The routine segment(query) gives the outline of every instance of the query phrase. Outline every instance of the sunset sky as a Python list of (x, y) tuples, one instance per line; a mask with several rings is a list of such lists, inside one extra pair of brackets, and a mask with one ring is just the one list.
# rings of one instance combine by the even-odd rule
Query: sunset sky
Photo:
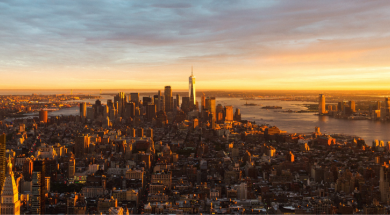
[(198, 89), (370, 89), (388, 89), (390, 85), (390, 1), (345, 0), (307, 1), (292, 0), (276, 1), (165, 1), (36, 1), (2, 0), (0, 4), (0, 70), (1, 80), (0, 89), (63, 89), (67, 88), (82, 89), (161, 89), (166, 85), (171, 85), (173, 89), (186, 89), (192, 65)]

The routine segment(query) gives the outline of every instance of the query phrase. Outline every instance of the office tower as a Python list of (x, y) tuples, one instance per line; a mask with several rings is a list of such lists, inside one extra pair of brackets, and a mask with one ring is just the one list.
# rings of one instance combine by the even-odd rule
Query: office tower
[(68, 178), (73, 178), (75, 174), (75, 160), (73, 156), (72, 156), (69, 161), (68, 168)]
[(102, 104), (100, 100), (98, 98), (95, 102), (94, 106), (93, 104), (94, 114), (94, 118), (98, 117), (98, 116), (102, 115)]
[(143, 104), (141, 105), (146, 106), (149, 104), (152, 104), (152, 98), (150, 97), (143, 97)]
[(107, 102), (107, 106), (111, 109), (115, 108), (114, 107), (114, 104), (111, 99), (108, 99)]
[(32, 188), (31, 209), (32, 214), (44, 214), (45, 212), (45, 187), (44, 189), (45, 181), (45, 161), (43, 160), (36, 160), (38, 161), (34, 161), (33, 167), (32, 182)]
[(23, 164), (22, 171), (24, 179), (28, 181), (31, 180), (33, 168), (33, 162), (30, 158), (26, 158), (26, 159)]
[(90, 107), (88, 108), (87, 109), (87, 116), (86, 114), (87, 118), (88, 119), (93, 120), (95, 117), (95, 112), (94, 108)]
[(191, 106), (195, 106), (196, 104), (196, 98), (195, 81), (195, 76), (193, 76), (193, 71), (191, 71), (191, 76), (189, 78), (189, 94), (191, 105)]
[(206, 110), (205, 96), (206, 95), (202, 95), (201, 100), (201, 110), (202, 112), (205, 108)]
[(165, 111), (168, 112), (172, 111), (173, 107), (172, 102), (173, 102), (171, 86), (165, 86), (164, 92), (165, 106)]
[(123, 117), (124, 115), (125, 106), (126, 102), (126, 96), (124, 92), (120, 92), (115, 96), (114, 97), (114, 103), (118, 102), (118, 114)]
[(19, 198), (17, 185), (15, 182), (14, 175), (12, 171), (12, 164), (10, 159), (9, 158), (7, 165), (6, 175), (4, 183), (1, 190), (1, 201), (0, 208), (1, 214), (15, 214), (19, 215), (20, 213), (20, 202)]
[(87, 107), (86, 102), (82, 102), (81, 104), (80, 102), (80, 115), (81, 119), (85, 119), (86, 117), (86, 113), (87, 115), (86, 110)]
[(0, 136), (0, 190), (2, 190), (2, 186), (3, 186), (5, 178), (6, 166), (6, 160), (5, 156), (6, 152), (6, 136), (7, 135), (3, 134), (1, 135)]
[(240, 109), (236, 108), (236, 110), (234, 116), (234, 121), (241, 121), (241, 116)]
[(131, 93), (130, 96), (130, 101), (134, 102), (135, 103), (135, 107), (139, 107), (139, 101), (140, 101), (139, 97), (139, 93)]
[(385, 116), (385, 117), (389, 117), (390, 115), (390, 101), (388, 97), (386, 97), (385, 100), (385, 105), (384, 103), (385, 107), (385, 114), (384, 112)]
[(206, 100), (206, 107), (207, 109), (213, 117), (212, 119), (215, 123), (216, 119), (216, 102), (215, 97), (207, 97)]
[(377, 109), (375, 110), (381, 110), (381, 102), (379, 101), (377, 101)]
[(233, 107), (231, 106), (226, 106), (224, 107), (225, 113), (225, 121), (233, 121), (234, 119), (233, 115), (234, 115)]
[(84, 158), (84, 156), (87, 152), (88, 154), (88, 149), (90, 142), (90, 138), (87, 134), (86, 136), (81, 136), (75, 137), (75, 156), (78, 158)]
[(210, 113), (209, 116), (209, 121), (212, 129), (215, 129), (216, 127), (216, 115), (215, 117), (213, 113)]
[(157, 105), (157, 111), (161, 111), (162, 107), (161, 109), (161, 92), (162, 91), (158, 90), (158, 93), (157, 98), (158, 96), (157, 102), (158, 100)]
[(42, 122), (47, 123), (48, 117), (48, 112), (49, 111), (45, 110), (42, 109), (39, 113), (39, 121)]
[(153, 118), (156, 118), (156, 108), (155, 104), (148, 104), (146, 107), (146, 117), (147, 121), (151, 122)]
[(388, 166), (381, 166), (380, 169), (380, 175), (379, 188), (381, 196), (381, 201), (384, 202), (388, 202), (389, 200), (389, 196), (390, 192), (389, 187), (390, 189), (390, 172)]
[(158, 99), (158, 95), (154, 95), (153, 98), (153, 102), (156, 106), (156, 111), (158, 111), (159, 104)]
[(133, 102), (128, 102), (130, 103), (126, 103), (126, 109), (125, 107), (126, 117), (129, 117), (134, 118), (135, 116), (135, 103)]
[(224, 120), (224, 109), (222, 105), (220, 104), (218, 104), (216, 108), (216, 120), (218, 123), (222, 123)]
[(105, 117), (109, 116), (109, 107), (107, 105), (103, 105), (102, 108), (103, 112), (102, 113), (103, 118), (107, 118)]
[(333, 110), (333, 106), (332, 105), (328, 105), (328, 111), (332, 111)]
[(176, 94), (176, 107), (180, 107), (180, 95), (178, 94)]
[(320, 116), (322, 114), (324, 114), (326, 113), (325, 104), (325, 96), (322, 94), (320, 94), (319, 97), (319, 108), (318, 108)]
[(351, 110), (351, 112), (356, 112), (355, 105), (355, 101), (349, 101), (349, 106)]
[(188, 97), (182, 97), (182, 101), (181, 108), (184, 112), (189, 112), (190, 110), (190, 98)]

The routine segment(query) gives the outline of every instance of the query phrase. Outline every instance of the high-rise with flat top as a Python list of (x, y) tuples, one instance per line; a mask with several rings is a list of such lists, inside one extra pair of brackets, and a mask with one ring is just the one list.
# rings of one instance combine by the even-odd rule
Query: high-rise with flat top
[(32, 186), (32, 187), (31, 210), (32, 214), (44, 214), (45, 212), (45, 187), (44, 189), (45, 181), (45, 161), (43, 160), (36, 160), (33, 165)]
[(323, 94), (319, 94), (319, 108), (318, 108), (320, 116), (322, 114), (324, 114), (326, 113), (325, 104), (325, 96)]
[[(191, 105), (195, 106), (196, 104), (196, 98), (195, 81), (195, 76), (193, 75), (193, 71), (192, 71), (191, 72), (191, 76), (189, 78), (189, 94)], [(192, 70), (192, 67), (191, 69)]]
[(172, 111), (173, 107), (173, 103), (172, 92), (171, 86), (165, 86), (164, 92), (165, 106), (165, 111), (168, 112)]
[(139, 107), (139, 103), (140, 99), (139, 97), (139, 93), (131, 93), (130, 96), (130, 101), (131, 101), (135, 103), (135, 107)]
[(82, 102), (81, 104), (80, 102), (80, 115), (81, 119), (85, 119), (86, 117), (87, 107), (86, 102)]
[(40, 110), (39, 115), (39, 120), (42, 122), (47, 123), (48, 119), (48, 111), (46, 110), (42, 110), (44, 109)]

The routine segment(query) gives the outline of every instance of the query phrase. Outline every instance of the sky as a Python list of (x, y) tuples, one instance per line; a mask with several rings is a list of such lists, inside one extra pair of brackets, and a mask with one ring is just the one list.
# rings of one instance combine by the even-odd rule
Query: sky
[(320, 1), (308, 0), (204, 1), (150, 1), (100, 0), (82, 1), (0, 0), (0, 89), (161, 89), (168, 84), (174, 89), (187, 89), (192, 65), (198, 89), (211, 90), (215, 89), (228, 90), (295, 90), (388, 89), (390, 77), (390, 1), (344, 0), (332, 0)]

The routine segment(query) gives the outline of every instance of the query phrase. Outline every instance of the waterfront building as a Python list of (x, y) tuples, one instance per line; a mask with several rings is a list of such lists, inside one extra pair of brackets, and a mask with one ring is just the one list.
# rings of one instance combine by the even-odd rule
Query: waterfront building
[(320, 94), (319, 97), (319, 108), (318, 108), (320, 116), (322, 114), (324, 114), (326, 113), (325, 104), (325, 96), (322, 94)]
[(225, 121), (229, 121), (230, 122), (234, 120), (233, 117), (234, 119), (233, 114), (234, 114), (233, 111), (233, 106), (226, 106), (224, 107), (225, 117)]
[(39, 121), (42, 122), (47, 123), (48, 119), (48, 111), (43, 109), (41, 111), (40, 109), (39, 116)]
[(81, 119), (85, 119), (87, 114), (87, 107), (86, 102), (82, 102), (81, 104), (80, 102), (80, 115)]

